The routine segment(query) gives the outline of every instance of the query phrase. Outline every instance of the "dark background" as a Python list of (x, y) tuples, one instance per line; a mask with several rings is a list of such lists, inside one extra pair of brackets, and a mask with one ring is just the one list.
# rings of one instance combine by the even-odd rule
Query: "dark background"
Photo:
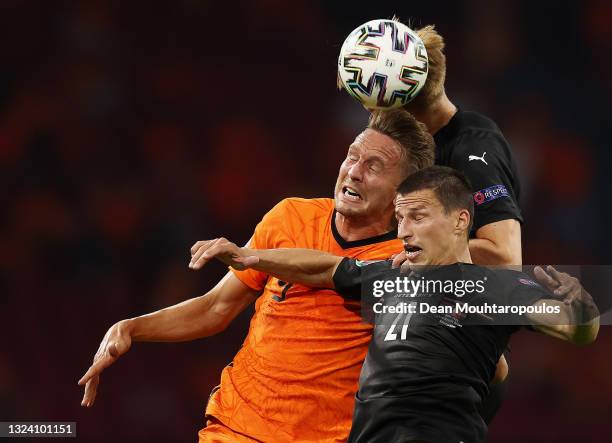
[[(331, 196), (339, 165), (350, 142), (365, 124), (366, 115), (348, 95), (335, 90), (337, 52), (346, 34), (364, 21), (396, 15), (416, 27), (434, 22), (447, 42), (448, 94), (457, 105), (485, 113), (496, 120), (515, 149), (523, 185), (525, 263), (611, 264), (612, 258), (607, 230), (612, 222), (609, 139), (612, 95), (612, 3), (607, 0), (572, 2), (498, 0), (395, 2), (276, 0), (227, 1), (193, 0), (158, 2), (112, 1), (1, 1), (0, 10), (0, 420), (77, 420), (79, 441), (194, 442), (210, 389), (217, 384), (221, 370), (239, 348), (248, 326), (249, 311), (220, 336), (186, 344), (137, 344), (123, 360), (104, 374), (96, 406), (88, 410), (79, 407), (82, 391), (75, 383), (88, 366), (104, 332), (115, 321), (170, 305), (208, 290), (225, 271), (217, 262), (198, 274), (188, 270), (189, 247), (197, 240), (223, 235), (237, 242), (246, 242), (259, 218), (281, 198), (289, 196)], [(584, 349), (523, 331), (514, 338), (510, 362), (512, 386), (504, 407), (491, 429), (490, 442), (609, 442), (612, 386), (609, 370), (612, 333), (604, 327), (596, 344)]]

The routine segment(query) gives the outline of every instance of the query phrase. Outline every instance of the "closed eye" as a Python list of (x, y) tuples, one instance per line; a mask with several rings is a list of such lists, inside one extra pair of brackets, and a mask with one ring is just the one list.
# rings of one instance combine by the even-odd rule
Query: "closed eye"
[(375, 160), (369, 162), (368, 166), (371, 171), (377, 173), (382, 171), (383, 167), (383, 166), (380, 161)]

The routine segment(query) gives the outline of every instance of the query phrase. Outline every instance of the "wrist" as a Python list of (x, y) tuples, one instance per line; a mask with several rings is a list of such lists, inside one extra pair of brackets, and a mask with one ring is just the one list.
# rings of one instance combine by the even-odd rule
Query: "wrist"
[(120, 335), (127, 334), (130, 338), (135, 339), (137, 324), (137, 318), (133, 318), (129, 319), (125, 319), (118, 322), (117, 325)]
[(258, 256), (257, 250), (255, 249), (245, 247), (241, 247), (240, 249), (240, 253), (244, 256)]
[(243, 257), (257, 257), (258, 259), (257, 263), (253, 265), (249, 265), (248, 267), (256, 270), (266, 270), (262, 269), (263, 263), (265, 260), (267, 255), (265, 250), (243, 247), (240, 252)]

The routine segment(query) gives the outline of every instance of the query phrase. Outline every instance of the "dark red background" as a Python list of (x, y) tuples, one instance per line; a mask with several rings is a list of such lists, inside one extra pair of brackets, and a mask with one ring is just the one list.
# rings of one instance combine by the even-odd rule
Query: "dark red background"
[[(524, 255), (526, 263), (611, 264), (608, 228), (612, 219), (610, 208), (609, 143), (612, 61), (612, 5), (607, 0), (578, 2), (528, 1), (335, 2), (292, 0), (134, 2), (120, 1), (3, 1), (0, 5), (0, 334), (0, 420), (77, 420), (79, 441), (98, 441), (194, 442), (208, 394), (244, 338), (250, 313), (245, 314), (220, 336), (188, 344), (139, 344), (103, 377), (97, 404), (90, 411), (79, 407), (82, 391), (75, 383), (87, 367), (106, 329), (115, 321), (160, 308), (203, 293), (225, 272), (217, 263), (197, 274), (187, 270), (189, 248), (194, 241), (221, 235), (244, 243), (262, 214), (285, 196), (331, 196), (338, 167), (349, 143), (364, 124), (366, 116), (348, 96), (335, 90), (336, 56), (345, 34), (364, 21), (397, 15), (417, 26), (434, 22), (447, 41), (449, 96), (460, 106), (486, 113), (497, 121), (516, 151), (524, 189)], [(609, 375), (611, 332), (604, 327), (596, 344), (583, 349), (525, 332), (515, 337), (511, 359), (512, 387), (503, 409), (491, 429), (490, 442), (609, 442), (612, 379)]]

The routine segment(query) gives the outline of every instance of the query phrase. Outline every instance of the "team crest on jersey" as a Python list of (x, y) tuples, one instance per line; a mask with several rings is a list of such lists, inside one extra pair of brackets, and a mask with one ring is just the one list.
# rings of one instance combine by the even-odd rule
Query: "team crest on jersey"
[(537, 287), (540, 287), (540, 284), (530, 279), (523, 278), (519, 278), (518, 281), (523, 284), (525, 285)]
[(364, 267), (374, 263), (381, 262), (385, 260), (362, 260), (356, 259), (355, 261), (355, 265), (358, 267)]

